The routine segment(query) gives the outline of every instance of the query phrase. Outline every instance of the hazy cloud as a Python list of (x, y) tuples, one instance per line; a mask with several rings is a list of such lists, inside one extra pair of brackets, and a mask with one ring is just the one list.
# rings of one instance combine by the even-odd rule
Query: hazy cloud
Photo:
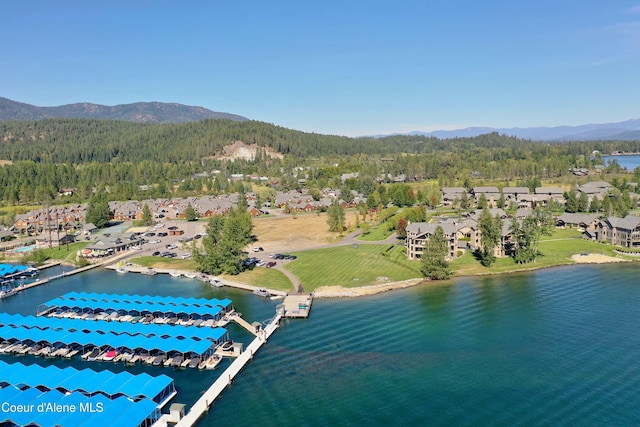
[(640, 14), (640, 5), (635, 5), (637, 6), (633, 6), (628, 9), (627, 8), (627, 13), (632, 14)]

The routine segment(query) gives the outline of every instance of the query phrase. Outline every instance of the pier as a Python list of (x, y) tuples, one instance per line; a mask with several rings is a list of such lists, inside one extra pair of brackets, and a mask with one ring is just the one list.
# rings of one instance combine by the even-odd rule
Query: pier
[(307, 318), (309, 315), (313, 300), (313, 294), (292, 294), (286, 296), (282, 305), (283, 313), (283, 317), (288, 318)]
[[(21, 290), (27, 289), (38, 286), (59, 278), (70, 276), (92, 269), (100, 266), (103, 264), (93, 264), (80, 268), (67, 272), (63, 272), (57, 275), (52, 276), (44, 278), (28, 284), (23, 285), (20, 289)], [(46, 266), (51, 268), (52, 265)], [(59, 265), (59, 262), (55, 265)]]
[(279, 322), (282, 316), (281, 313), (277, 313), (271, 321), (255, 339), (250, 343), (242, 354), (233, 361), (230, 365), (194, 404), (182, 419), (177, 422), (176, 427), (181, 427), (194, 426), (204, 413), (208, 411), (210, 407), (217, 398), (239, 373), (242, 369), (253, 357), (256, 353), (279, 326)]

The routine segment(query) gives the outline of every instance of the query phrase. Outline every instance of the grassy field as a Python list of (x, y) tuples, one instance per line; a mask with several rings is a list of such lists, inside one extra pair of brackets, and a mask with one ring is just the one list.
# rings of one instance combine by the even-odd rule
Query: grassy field
[(527, 264), (516, 264), (512, 258), (498, 258), (490, 268), (483, 267), (473, 256), (470, 252), (452, 262), (451, 265), (455, 275), (474, 275), (503, 273), (512, 271), (529, 270), (554, 266), (567, 265), (576, 263), (570, 258), (574, 255), (584, 253), (596, 253), (614, 257), (620, 256), (613, 251), (618, 248), (610, 245), (598, 243), (581, 239), (578, 231), (570, 229), (557, 229), (552, 236), (540, 240), (539, 249), (542, 255), (537, 258), (535, 262)]
[(289, 291), (293, 291), (293, 284), (286, 275), (276, 269), (255, 267), (253, 270), (246, 271), (236, 276), (229, 276), (225, 275), (222, 277), (232, 281), (236, 281), (270, 289)]
[(383, 240), (387, 238), (394, 232), (387, 230), (387, 223), (383, 223), (375, 226), (370, 229), (369, 233), (365, 234), (362, 234), (357, 237), (357, 240), (366, 241), (378, 241)]
[[(259, 268), (253, 268), (255, 269), (246, 271), (236, 276), (222, 275), (221, 277), (229, 280), (253, 285), (273, 289), (289, 291), (293, 290), (293, 285), (289, 279), (281, 272), (275, 269)], [(182, 271), (197, 271), (197, 265), (195, 261), (191, 260), (174, 259), (148, 256), (134, 258), (129, 261), (142, 267), (155, 268), (170, 269)]]
[(261, 246), (268, 252), (284, 252), (304, 249), (316, 246), (324, 245), (340, 240), (338, 233), (328, 232), (327, 215), (323, 213), (319, 214), (315, 213), (305, 214), (290, 216), (278, 217), (253, 220), (253, 232), (257, 239), (256, 245)]
[(354, 287), (364, 286), (382, 283), (386, 281), (399, 281), (419, 277), (420, 273), (408, 262), (398, 255), (398, 248), (394, 248), (390, 245), (362, 244), (356, 249), (351, 246), (343, 246), (305, 251), (296, 253), (298, 259), (286, 265), (286, 268), (298, 277), (306, 291), (312, 291), (319, 286), (333, 286)]
[[(57, 247), (42, 249), (40, 250), (47, 259), (56, 260), (60, 260), (70, 262), (75, 262), (77, 252), (87, 246), (89, 242), (78, 242), (70, 244), (68, 250), (65, 244), (59, 248)], [(25, 253), (21, 254), (8, 252), (4, 254), (7, 259), (18, 259), (22, 260), (29, 257), (29, 253)]]

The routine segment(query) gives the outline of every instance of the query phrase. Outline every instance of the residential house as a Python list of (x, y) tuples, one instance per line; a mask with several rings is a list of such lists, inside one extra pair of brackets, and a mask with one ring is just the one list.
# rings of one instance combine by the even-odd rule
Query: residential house
[(483, 193), (487, 201), (489, 207), (497, 207), (497, 202), (500, 197), (500, 192), (498, 188), (491, 186), (485, 187), (475, 187), (472, 189), (472, 193), (477, 204)]
[(600, 221), (597, 226), (595, 234), (596, 241), (605, 242), (627, 248), (640, 248), (640, 217), (628, 215), (624, 218), (611, 216)]
[(460, 200), (463, 195), (467, 194), (466, 188), (462, 187), (443, 187), (442, 190), (441, 201), (444, 206), (451, 206), (454, 204), (454, 200)]
[(575, 228), (581, 231), (585, 231), (587, 230), (594, 231), (599, 223), (598, 215), (594, 214), (566, 213), (564, 213), (556, 219), (556, 226), (563, 228), (567, 227), (570, 228)]
[(405, 244), (407, 249), (407, 258), (413, 260), (420, 259), (424, 250), (427, 241), (433, 234), (438, 226), (442, 227), (445, 235), (448, 240), (448, 254), (447, 258), (451, 259), (455, 258), (458, 247), (457, 234), (457, 226), (454, 222), (432, 223), (426, 223), (421, 222), (417, 223), (412, 223), (407, 226), (406, 231), (407, 236), (405, 240)]
[(516, 203), (516, 204), (520, 201), (520, 197), (524, 195), (529, 195), (530, 191), (528, 187), (505, 187), (501, 190), (503, 195), (506, 203), (508, 203), (512, 201)]

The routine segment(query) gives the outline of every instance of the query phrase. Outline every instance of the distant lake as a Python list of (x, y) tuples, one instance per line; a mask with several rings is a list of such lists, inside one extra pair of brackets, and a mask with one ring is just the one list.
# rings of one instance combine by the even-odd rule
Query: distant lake
[(637, 154), (633, 155), (621, 155), (601, 156), (606, 163), (604, 164), (608, 166), (613, 159), (616, 159), (618, 163), (622, 168), (626, 168), (628, 171), (632, 171), (636, 169), (636, 168), (640, 166), (640, 155)]

